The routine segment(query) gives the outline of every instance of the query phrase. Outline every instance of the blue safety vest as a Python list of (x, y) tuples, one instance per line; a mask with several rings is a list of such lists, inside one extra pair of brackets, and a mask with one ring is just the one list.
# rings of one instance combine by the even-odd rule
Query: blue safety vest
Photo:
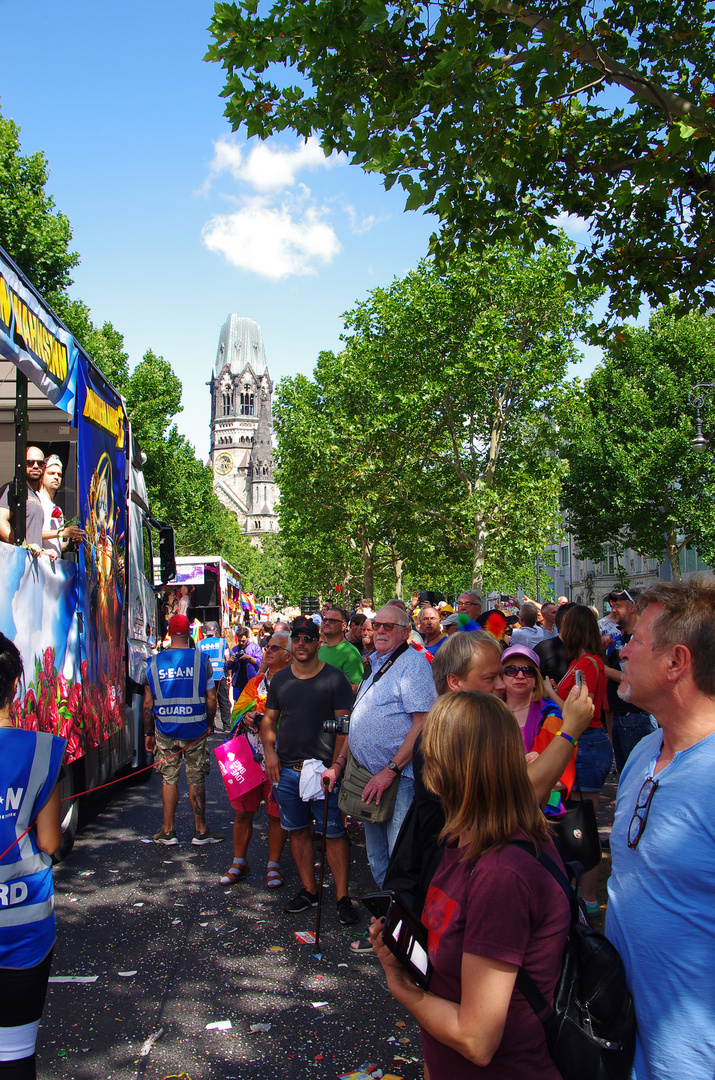
[(0, 862), (0, 967), (23, 969), (39, 964), (53, 947), (56, 935), (51, 857), (39, 850), (34, 829), (13, 845), (35, 819), (51, 795), (58, 778), (67, 741), (48, 733), (0, 728), (0, 853), (10, 849)]
[(167, 650), (152, 658), (147, 668), (147, 679), (154, 698), (154, 712), (158, 731), (169, 738), (189, 740), (198, 738), (207, 732), (207, 718), (205, 698), (208, 678), (211, 672), (211, 664), (207, 657), (192, 648)]
[(208, 655), (211, 661), (215, 680), (218, 681), (223, 677), (224, 669), (224, 656), (226, 644), (222, 638), (212, 637), (202, 639), (198, 644), (198, 647), (201, 652)]

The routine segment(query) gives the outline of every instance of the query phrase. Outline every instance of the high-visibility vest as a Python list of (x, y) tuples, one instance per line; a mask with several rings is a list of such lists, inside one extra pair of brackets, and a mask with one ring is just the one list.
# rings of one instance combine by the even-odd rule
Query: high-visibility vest
[(0, 733), (0, 851), (8, 851), (0, 863), (0, 967), (23, 969), (41, 963), (56, 941), (51, 857), (39, 850), (34, 829), (13, 844), (32, 823), (51, 795), (58, 778), (67, 741), (48, 733), (1, 728)]
[(167, 650), (152, 658), (147, 668), (147, 677), (154, 699), (154, 709), (157, 731), (170, 738), (185, 740), (196, 739), (207, 732), (207, 718), (205, 698), (210, 661), (201, 653), (192, 648)]
[(198, 647), (201, 652), (208, 655), (211, 661), (216, 683), (223, 677), (224, 671), (224, 656), (226, 644), (222, 638), (210, 637), (202, 639), (198, 644)]

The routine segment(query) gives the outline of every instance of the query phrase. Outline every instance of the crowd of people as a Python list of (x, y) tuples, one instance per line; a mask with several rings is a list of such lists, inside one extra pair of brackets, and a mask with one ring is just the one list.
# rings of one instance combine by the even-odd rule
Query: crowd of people
[[(571, 917), (566, 894), (534, 856), (543, 852), (562, 870), (557, 827), (571, 796), (598, 806), (599, 792), (613, 767), (619, 778), (605, 929), (623, 961), (637, 1016), (635, 1080), (672, 1080), (682, 1072), (697, 1080), (715, 1075), (715, 996), (711, 976), (715, 942), (708, 917), (715, 834), (709, 789), (715, 742), (715, 580), (697, 578), (686, 584), (659, 584), (642, 594), (624, 588), (610, 593), (607, 617), (576, 603), (524, 604), (517, 619), (483, 611), (480, 596), (470, 589), (449, 606), (391, 600), (376, 609), (367, 601), (352, 613), (328, 603), (318, 613), (235, 630), (230, 640), (210, 623), (195, 644), (185, 612), (169, 618), (169, 646), (148, 663), (144, 703), (146, 749), (155, 753), (162, 780), (163, 825), (153, 839), (160, 845), (178, 844), (174, 823), (182, 758), (195, 822), (192, 845), (222, 842), (206, 823), (205, 794), (209, 731), (245, 735), (262, 767), (262, 781), (232, 803), (234, 857), (219, 883), (228, 890), (248, 878), (254, 816), (264, 802), (269, 820), (267, 888), (282, 888), (284, 848), (288, 845), (302, 887), (283, 907), (290, 916), (318, 906), (313, 839), (323, 839), (340, 923), (353, 926), (361, 915), (350, 893), (349, 818), (364, 826), (367, 858), (376, 887), (397, 897), (425, 927), (432, 982), (418, 985), (383, 940), (383, 919), (373, 917), (367, 938), (352, 942), (354, 952), (372, 952), (383, 967), (388, 988), (421, 1025), (426, 1073), (432, 1080), (558, 1078), (541, 1021), (517, 987), (518, 972), (524, 969), (547, 1001), (553, 1000)], [(16, 927), (24, 898), (48, 892), (46, 855), (56, 840), (55, 748), (32, 733), (8, 731), (15, 768), (29, 770), (36, 786), (22, 818), (30, 839), (1, 861), (27, 889), (12, 916)], [(32, 1058), (53, 939), (52, 925), (26, 919), (26, 936), (6, 932), (7, 909), (0, 884), (0, 965), (13, 988), (16, 968), (27, 975), (25, 1011), (6, 1005), (13, 1022), (0, 1031), (0, 1064)], [(21, 671), (13, 645), (0, 639), (0, 737)], [(598, 864), (579, 880), (584, 913), (598, 914)], [(10, 843), (21, 825), (0, 815)]]

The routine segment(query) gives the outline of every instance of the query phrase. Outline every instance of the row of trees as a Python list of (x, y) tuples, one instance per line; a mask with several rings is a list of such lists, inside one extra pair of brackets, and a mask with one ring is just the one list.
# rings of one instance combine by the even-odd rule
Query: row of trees
[(243, 534), (237, 520), (222, 506), (212, 490), (213, 473), (197, 456), (193, 447), (179, 431), (173, 418), (182, 411), (182, 385), (168, 361), (148, 348), (140, 362), (131, 370), (122, 335), (108, 320), (100, 327), (93, 323), (88, 305), (69, 296), (72, 269), (79, 263), (79, 254), (70, 250), (72, 231), (69, 221), (46, 192), (49, 165), (41, 151), (27, 157), (20, 153), (20, 129), (13, 121), (0, 116), (0, 243), (54, 308), (65, 324), (125, 399), (133, 430), (147, 456), (145, 476), (154, 515), (175, 525), (178, 554), (221, 554), (242, 571), (246, 587), (254, 591), (275, 586), (274, 578), (262, 580), (260, 555)]
[(621, 556), (628, 547), (647, 557), (669, 556), (674, 577), (679, 578), (679, 551), (690, 544), (715, 565), (714, 457), (711, 450), (699, 457), (691, 447), (695, 415), (687, 395), (695, 383), (715, 382), (715, 321), (696, 312), (679, 317), (674, 301), (656, 311), (648, 328), (621, 328), (600, 365), (584, 385), (565, 376), (575, 356), (573, 342), (587, 319), (594, 292), (566, 287), (571, 247), (563, 240), (528, 257), (504, 245), (486, 255), (455, 257), (444, 271), (429, 260), (387, 289), (376, 289), (347, 316), (343, 351), (321, 354), (312, 379), (299, 375), (280, 384), (275, 411), (278, 432), (281, 535), (286, 588), (289, 593), (334, 589), (384, 596), (415, 585), (460, 590), (470, 581), (475, 588), (511, 592), (521, 585), (533, 591), (536, 557), (547, 563), (546, 547), (561, 535), (564, 510), (581, 556), (601, 561), (605, 547)]

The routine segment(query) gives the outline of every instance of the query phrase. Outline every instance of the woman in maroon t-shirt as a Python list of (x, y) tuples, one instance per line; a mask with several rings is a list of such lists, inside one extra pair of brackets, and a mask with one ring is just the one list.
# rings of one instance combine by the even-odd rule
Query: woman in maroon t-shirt
[(527, 774), (523, 740), (514, 715), (495, 696), (477, 691), (442, 695), (429, 712), (423, 731), (424, 783), (442, 800), (446, 821), (441, 837), (449, 845), (427, 895), (422, 920), (429, 930), (429, 954), (433, 969), (429, 992), (419, 989), (380, 939), (380, 924), (374, 919), (369, 934), (386, 975), (389, 990), (419, 1021), (430, 1080), (561, 1080), (549, 1054), (541, 1022), (515, 986), (518, 967), (524, 966), (548, 1001), (552, 1001), (570, 923), (569, 904), (560, 886), (530, 852), (509, 843), (513, 839), (527, 840), (562, 867)]

